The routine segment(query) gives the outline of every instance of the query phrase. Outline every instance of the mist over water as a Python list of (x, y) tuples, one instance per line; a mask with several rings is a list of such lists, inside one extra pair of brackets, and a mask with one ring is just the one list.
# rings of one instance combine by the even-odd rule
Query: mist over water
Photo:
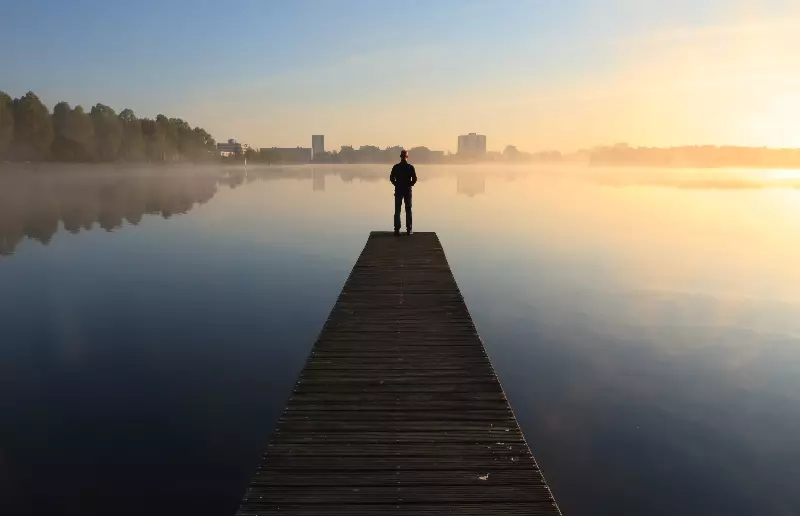
[[(390, 230), (393, 205), (387, 167), (366, 165), (279, 167), (135, 167), (16, 165), (0, 170), (0, 408), (0, 512), (7, 514), (180, 514), (232, 515), (295, 379), (370, 230)], [(418, 166), (420, 181), (414, 190), (415, 231), (437, 231), (480, 333), (532, 449), (565, 514), (664, 514), (788, 515), (800, 512), (800, 315), (800, 175), (795, 171), (708, 170), (488, 164), (471, 166)]]

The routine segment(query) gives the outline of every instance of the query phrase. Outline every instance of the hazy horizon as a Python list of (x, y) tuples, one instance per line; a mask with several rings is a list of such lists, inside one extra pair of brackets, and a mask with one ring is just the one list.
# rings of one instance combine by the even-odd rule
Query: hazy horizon
[(130, 107), (140, 117), (166, 113), (206, 128), (219, 142), (233, 138), (257, 147), (309, 145), (311, 134), (326, 134), (326, 148), (337, 149), (343, 145), (420, 146), (455, 152), (457, 135), (474, 132), (487, 135), (488, 149), (500, 151), (508, 144), (532, 152), (555, 149), (566, 152), (624, 141), (634, 146), (724, 145), (800, 147), (800, 55), (790, 49), (800, 47), (800, 7), (793, 1), (680, 1), (669, 4), (618, 0), (597, 5), (585, 0), (568, 3), (509, 1), (491, 3), (466, 1), (412, 2), (373, 5), (367, 2), (242, 2), (223, 18), (218, 2), (140, 2), (135, 8), (90, 1), (66, 3), (10, 1), (0, 22), (0, 45), (23, 50), (7, 53), (0, 89), (15, 97), (34, 90), (50, 109), (61, 100), (87, 107), (101, 101), (119, 111)]

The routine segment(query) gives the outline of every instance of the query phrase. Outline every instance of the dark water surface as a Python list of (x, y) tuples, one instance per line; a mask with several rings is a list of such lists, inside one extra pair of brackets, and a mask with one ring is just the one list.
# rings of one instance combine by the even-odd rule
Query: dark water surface
[[(93, 167), (19, 168), (0, 173), (0, 514), (232, 515), (300, 368), (370, 230), (391, 228), (392, 196), (385, 166), (222, 169), (218, 168), (134, 169)], [(691, 171), (419, 166), (421, 180), (415, 191), (415, 230), (438, 231), (457, 280), (529, 442), (565, 514), (655, 514), (800, 515), (800, 233), (800, 174), (793, 172)]]

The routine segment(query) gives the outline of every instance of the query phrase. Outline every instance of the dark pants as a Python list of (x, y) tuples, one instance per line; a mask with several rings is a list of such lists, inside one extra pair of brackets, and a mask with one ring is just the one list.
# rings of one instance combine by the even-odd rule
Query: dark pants
[(410, 189), (404, 190), (406, 189), (401, 190), (395, 189), (394, 229), (399, 230), (401, 226), (401, 215), (400, 217), (401, 204), (405, 201), (406, 230), (411, 230), (412, 226), (412, 194)]

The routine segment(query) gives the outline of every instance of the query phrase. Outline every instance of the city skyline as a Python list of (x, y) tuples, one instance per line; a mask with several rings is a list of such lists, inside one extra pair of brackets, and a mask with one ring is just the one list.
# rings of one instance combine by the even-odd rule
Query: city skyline
[[(492, 140), (531, 151), (557, 149), (565, 152), (622, 141), (638, 146), (669, 146), (695, 144), (800, 147), (800, 55), (790, 49), (800, 47), (800, 4), (786, 0), (707, 0), (670, 2), (611, 0), (601, 5), (585, 0), (566, 3), (518, 1), (489, 2), (446, 0), (434, 3), (301, 2), (243, 2), (237, 23), (221, 23), (217, 3), (143, 1), (134, 8), (91, 0), (71, 2), (8, 0), (0, 23), (0, 46), (26, 51), (7, 53), (1, 88), (15, 98), (33, 89), (50, 108), (62, 100), (86, 106), (98, 101), (144, 114), (170, 113), (195, 122), (223, 141), (231, 134), (251, 145), (289, 147), (313, 132), (327, 134), (329, 149), (361, 141), (384, 147), (402, 141), (408, 148), (421, 145), (455, 152), (452, 136), (478, 129)], [(401, 24), (406, 38), (386, 38), (386, 30)], [(348, 19), (345, 32), (332, 19)], [(59, 45), (29, 44), (35, 41), (59, 41)], [(207, 36), (202, 46), (196, 44), (198, 32)], [(30, 17), (33, 2), (39, 15)]]

